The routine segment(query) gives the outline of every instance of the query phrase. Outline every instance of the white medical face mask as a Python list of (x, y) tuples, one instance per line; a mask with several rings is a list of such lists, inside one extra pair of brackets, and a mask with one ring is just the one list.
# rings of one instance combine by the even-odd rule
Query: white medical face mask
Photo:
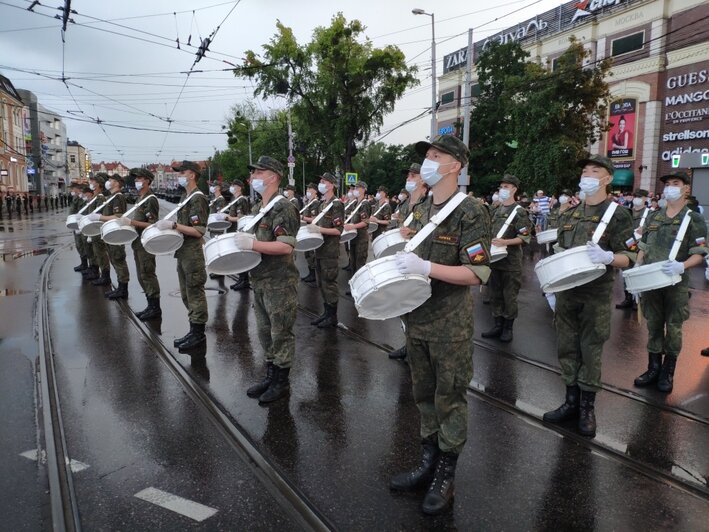
[(665, 208), (667, 205), (667, 200), (663, 198), (662, 197), (659, 201), (658, 199), (658, 207), (663, 208)]
[(498, 193), (494, 193), (492, 196), (492, 202), (496, 202), (499, 201), (500, 198)]
[(376, 193), (375, 198), (375, 200), (379, 201), (380, 199), (381, 201), (381, 195), (380, 193)]
[(667, 200), (671, 201), (675, 201), (681, 198), (682, 193), (681, 191), (681, 187), (675, 186), (666, 186), (664, 189), (664, 195)]
[(641, 198), (633, 198), (632, 202), (635, 207), (639, 207), (643, 205), (644, 205), (644, 200)]
[(214, 192), (215, 194), (216, 188), (215, 186), (214, 186), (210, 186), (209, 188), (209, 192), (213, 194)]
[(262, 179), (252, 179), (251, 181), (251, 185), (252, 187), (255, 191), (256, 192), (260, 194), (265, 190), (264, 180)]
[(428, 197), (432, 197), (433, 195), (433, 191), (431, 190), (429, 190), (427, 194)]
[(229, 189), (230, 193), (233, 195), (237, 194), (236, 193), (236, 187), (232, 186)]
[(586, 197), (586, 194), (582, 189), (579, 193), (579, 199), (580, 201), (584, 201)]
[(178, 179), (178, 184), (182, 187), (186, 187), (188, 181), (186, 176), (179, 176)]
[(348, 191), (347, 194), (347, 198), (350, 199), (354, 199), (352, 198), (356, 197), (354, 192), (352, 191)]
[(417, 187), (417, 183), (414, 181), (406, 181), (405, 188), (409, 193), (413, 193), (416, 189)]
[(306, 191), (306, 195), (307, 199), (312, 199), (313, 194), (312, 193), (311, 191)]
[(428, 159), (424, 159), (423, 163), (422, 163), (420, 175), (425, 183), (430, 186), (433, 186), (439, 182), (444, 176), (439, 172), (441, 166), (446, 166), (453, 163), (446, 163), (445, 165), (441, 165), (439, 162)]
[(354, 190), (353, 193), (354, 198), (358, 198), (361, 197), (361, 192), (358, 190)]
[(318, 186), (318, 191), (322, 194), (326, 194), (327, 192), (327, 185), (323, 183), (319, 183)]
[(568, 203), (570, 198), (566, 195), (561, 195), (559, 198), (559, 203), (563, 205), (564, 204)]
[(502, 188), (500, 189), (499, 190), (499, 199), (504, 202), (508, 200), (509, 199), (511, 195), (511, 191), (508, 189)]
[(71, 191), (70, 194), (73, 198), (74, 197), (76, 196), (76, 193), (73, 191)]
[(106, 190), (111, 190), (111, 189), (113, 185), (113, 181), (110, 179), (106, 181), (104, 186)]
[(136, 181), (135, 184), (136, 190), (139, 191), (143, 188), (143, 182), (141, 181)]
[(96, 189), (94, 188), (96, 188), (94, 183), (90, 183), (89, 186), (92, 191)]
[(600, 182), (597, 178), (583, 176), (580, 180), (580, 190), (586, 194), (586, 196), (592, 196), (600, 190)]
[(403, 194), (399, 194), (398, 197), (399, 201), (402, 202), (406, 199), (406, 196)]

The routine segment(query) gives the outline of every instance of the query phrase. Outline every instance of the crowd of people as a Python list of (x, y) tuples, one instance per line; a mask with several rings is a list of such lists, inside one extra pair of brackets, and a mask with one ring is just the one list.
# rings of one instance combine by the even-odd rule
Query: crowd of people
[(67, 193), (62, 192), (52, 195), (41, 195), (32, 193), (0, 192), (0, 220), (16, 218), (21, 219), (23, 215), (27, 217), (37, 212), (47, 212), (67, 207), (71, 199), (71, 195)]
[[(275, 158), (263, 155), (251, 166), (248, 182), (236, 178), (200, 191), (200, 166), (187, 160), (175, 167), (184, 193), (173, 217), (160, 218), (158, 199), (151, 194), (152, 172), (141, 168), (131, 169), (138, 193), (138, 204), (128, 216), (121, 176), (96, 173), (86, 187), (72, 183), (70, 212), (97, 224), (112, 221), (135, 230), (138, 236), (131, 242), (138, 279), (147, 299), (147, 307), (136, 314), (142, 321), (161, 317), (160, 284), (155, 271), (155, 256), (144, 248), (140, 235), (147, 229), (180, 235), (181, 243), (174, 255), (178, 280), (190, 330), (172, 344), (184, 353), (206, 344), (205, 327), (209, 317), (204, 288), (207, 278), (203, 237), (229, 239), (239, 252), (260, 253), (260, 261), (230, 287), (235, 290), (252, 289), (258, 337), (264, 352), (263, 376), (244, 392), (264, 405), (286, 397), (290, 389), (289, 373), (296, 356), (295, 325), (298, 283), (313, 283), (319, 288), (323, 311), (311, 324), (323, 330), (338, 326), (340, 258), (348, 257), (345, 269), (354, 276), (371, 261), (372, 242), (391, 230), (413, 245), (393, 255), (399, 276), (430, 281), (430, 297), (421, 305), (404, 311), (400, 317), (407, 342), (389, 356), (406, 359), (411, 372), (413, 397), (420, 414), (421, 458), (412, 469), (393, 476), (389, 487), (395, 491), (426, 490), (421, 509), (427, 514), (439, 514), (452, 505), (456, 464), (467, 438), (467, 386), (472, 377), (473, 321), (471, 286), (485, 284), (495, 325), (481, 336), (503, 342), (512, 341), (522, 277), (522, 247), (530, 243), (535, 232), (555, 228), (554, 254), (585, 248), (583, 254), (603, 274), (577, 287), (545, 294), (555, 315), (559, 362), (566, 392), (563, 404), (543, 416), (547, 423), (574, 421), (581, 435), (596, 436), (595, 397), (601, 388), (601, 352), (610, 332), (610, 299), (615, 271), (659, 262), (666, 276), (680, 276), (680, 282), (640, 294), (648, 329), (648, 370), (635, 380), (636, 387), (654, 385), (669, 394), (682, 341), (682, 324), (688, 317), (688, 269), (702, 265), (709, 252), (705, 219), (688, 207), (689, 177), (681, 172), (663, 176), (665, 206), (652, 212), (646, 191), (636, 191), (628, 208), (621, 208), (608, 192), (614, 169), (609, 159), (595, 155), (579, 162), (580, 194), (564, 189), (557, 198), (538, 191), (525, 206), (521, 182), (514, 175), (504, 175), (491, 198), (482, 199), (458, 193), (458, 174), (468, 161), (468, 148), (455, 136), (447, 135), (415, 144), (423, 163), (412, 162), (401, 179), (402, 189), (391, 194), (384, 186), (372, 191), (364, 180), (338, 194), (336, 177), (327, 171), (307, 186), (302, 199), (291, 186), (280, 192), (285, 167)], [(129, 274), (124, 247), (76, 232), (75, 239), (81, 263), (74, 269), (98, 287), (111, 285), (111, 267), (116, 271), (118, 287), (105, 293), (109, 299), (127, 298)], [(304, 253), (309, 272), (300, 279), (294, 257), (300, 231), (323, 238), (320, 246)], [(253, 206), (244, 194), (246, 183), (257, 195)], [(228, 222), (226, 232), (209, 229), (212, 222)], [(342, 245), (343, 233), (353, 237)]]

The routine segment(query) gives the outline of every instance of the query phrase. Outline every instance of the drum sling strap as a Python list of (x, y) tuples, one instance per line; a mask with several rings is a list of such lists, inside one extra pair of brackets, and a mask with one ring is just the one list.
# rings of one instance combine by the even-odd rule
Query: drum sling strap
[(315, 202), (317, 201), (317, 198), (316, 198), (312, 200), (299, 211), (301, 215)]
[(345, 225), (346, 224), (350, 223), (351, 220), (358, 211), (364, 202), (364, 200), (362, 200), (353, 211), (347, 218), (345, 221)]
[(515, 207), (507, 218), (498, 232), (495, 239), (501, 239), (516, 216), (517, 212), (518, 205), (515, 205)]
[(336, 201), (340, 201), (336, 198), (333, 198), (333, 199), (327, 206), (311, 223), (311, 224), (316, 225), (322, 218), (332, 207)]
[[(122, 193), (118, 193), (110, 196), (108, 200), (103, 203), (93, 211), (92, 210), (91, 214), (97, 213), (100, 210), (107, 205), (111, 203), (111, 202), (117, 195)], [(93, 198), (95, 199), (99, 198), (98, 197), (98, 195), (97, 198)]]
[(413, 251), (453, 212), (465, 199), (467, 195), (459, 191), (456, 195), (451, 198), (442, 210), (432, 217), (429, 221), (405, 246), (404, 251), (409, 252)]
[(279, 201), (285, 199), (285, 197), (279, 194), (278, 194), (264, 207), (260, 209), (258, 214), (249, 222), (243, 227), (242, 232), (249, 232), (275, 205)]
[(222, 209), (217, 212), (221, 213), (225, 213), (243, 197), (245, 196), (238, 196), (240, 197), (236, 198)]
[(198, 190), (191, 194), (187, 197), (174, 209), (163, 219), (168, 220), (178, 213), (194, 196), (200, 195), (205, 196), (201, 191)]
[(139, 202), (133, 207), (121, 216), (123, 217), (127, 217), (131, 215), (135, 210), (150, 199), (156, 197), (152, 194), (149, 194), (149, 195)]
[(593, 234), (591, 239), (593, 243), (597, 244), (603, 235), (607, 227), (611, 220), (614, 213), (618, 206), (618, 203), (612, 202), (605, 211), (603, 216), (599, 224)]
[(668, 260), (674, 261), (676, 257), (689, 225), (691, 219), (689, 210), (688, 209), (683, 218), (679, 230), (671, 248), (669, 255)]
[[(638, 228), (643, 228), (650, 209), (646, 207), (641, 218)], [(638, 240), (640, 239), (642, 235), (638, 232), (637, 228), (634, 232), (634, 237)]]
[(98, 199), (98, 196), (96, 196), (89, 202), (79, 210), (77, 214), (81, 214)]

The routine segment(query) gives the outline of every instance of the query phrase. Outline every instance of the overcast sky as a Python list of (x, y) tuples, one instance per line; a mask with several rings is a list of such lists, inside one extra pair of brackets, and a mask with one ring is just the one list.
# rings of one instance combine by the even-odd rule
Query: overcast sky
[[(120, 160), (130, 166), (181, 159), (206, 159), (217, 149), (226, 148), (225, 134), (186, 134), (177, 132), (220, 133), (231, 105), (253, 97), (253, 83), (219, 70), (241, 63), (245, 49), (259, 51), (274, 33), (277, 19), (292, 28), (300, 44), (309, 40), (315, 27), (328, 25), (335, 12), (342, 11), (348, 19), (358, 18), (367, 26), (366, 34), (377, 47), (395, 43), (403, 50), (410, 64), (418, 65), (421, 84), (407, 93), (397, 104), (395, 111), (386, 117), (382, 133), (422, 112), (431, 103), (430, 38), (431, 18), (411, 14), (413, 7), (435, 12), (439, 76), (443, 56), (467, 45), (467, 28), (476, 28), (475, 41), (561, 4), (560, 0), (488, 0), (439, 2), (411, 0), (246, 0), (226, 2), (218, 0), (131, 0), (72, 0), (74, 24), (69, 24), (64, 48), (61, 39), (61, 21), (53, 19), (62, 0), (44, 0), (29, 13), (30, 0), (0, 0), (0, 72), (11, 80), (16, 87), (33, 91), (43, 105), (65, 116), (69, 139), (78, 141), (90, 151), (93, 162)], [(384, 142), (406, 144), (426, 137), (431, 129), (429, 116), (388, 134)], [(195, 60), (195, 48), (185, 46), (190, 36), (194, 47), (221, 23), (206, 58), (202, 59), (185, 85), (186, 75)], [(133, 130), (70, 119), (73, 115), (128, 127), (167, 130), (170, 118), (170, 132)], [(282, 99), (256, 100), (264, 110), (284, 106)], [(59, 79), (63, 68), (70, 87), (57, 80), (11, 69), (36, 72)], [(183, 50), (176, 49), (178, 36)]]

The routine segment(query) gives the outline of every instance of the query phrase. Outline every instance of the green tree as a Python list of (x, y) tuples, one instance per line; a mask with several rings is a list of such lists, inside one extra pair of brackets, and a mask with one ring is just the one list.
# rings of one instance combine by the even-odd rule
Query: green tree
[(417, 162), (421, 159), (420, 155), (416, 154), (413, 145), (387, 145), (381, 142), (377, 142), (366, 146), (360, 149), (357, 155), (353, 160), (353, 168), (359, 178), (367, 183), (369, 193), (374, 193), (379, 186), (385, 186), (391, 194), (397, 194), (404, 186), (406, 173), (412, 162)]
[(404, 55), (396, 45), (376, 49), (367, 38), (362, 39), (365, 28), (359, 20), (347, 21), (341, 12), (333, 17), (330, 27), (319, 27), (314, 30), (312, 40), (306, 44), (299, 44), (294, 37), (292, 29), (277, 21), (277, 33), (265, 45), (262, 59), (252, 50), (247, 51), (244, 65), (234, 70), (235, 74), (256, 80), (255, 95), (268, 96), (284, 95), (292, 108), (293, 120), (299, 123), (299, 140), (320, 163), (331, 168), (339, 166), (346, 171), (352, 170), (352, 160), (357, 153), (359, 143), (364, 143), (381, 127), (385, 114), (393, 110), (395, 102), (409, 88), (417, 85), (416, 68), (407, 66)]

